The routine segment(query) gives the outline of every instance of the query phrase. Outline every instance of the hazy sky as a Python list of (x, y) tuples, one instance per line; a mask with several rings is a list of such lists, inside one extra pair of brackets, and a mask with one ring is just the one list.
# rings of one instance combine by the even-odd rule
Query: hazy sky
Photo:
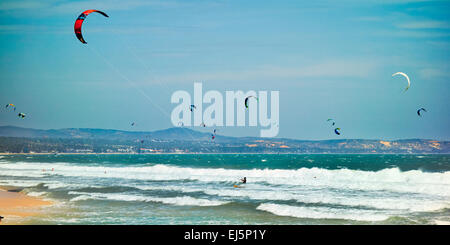
[[(217, 90), (225, 94), (225, 90), (280, 90), (280, 137), (303, 139), (367, 138), (376, 139), (427, 138), (450, 140), (449, 80), (450, 76), (450, 1), (363, 1), (355, 0), (333, 1), (234, 1), (154, 1), (148, 0), (114, 1), (1, 1), (0, 3), (0, 106), (0, 124), (46, 129), (55, 128), (100, 128), (147, 131), (172, 127), (169, 115), (176, 105), (170, 103), (170, 95), (177, 90), (186, 90), (193, 93), (193, 82), (202, 82), (204, 91)], [(98, 9), (107, 13), (110, 18), (94, 13), (88, 16), (83, 26), (83, 34), (88, 44), (84, 45), (76, 39), (73, 30), (74, 20), (86, 9)], [(238, 136), (259, 136), (260, 128), (251, 127), (219, 128), (219, 134)], [(9, 103), (15, 103), (19, 111), (29, 116), (23, 120), (3, 107)], [(411, 79), (411, 88), (404, 94), (406, 82), (403, 78), (390, 76), (399, 71), (407, 73)], [(342, 132), (341, 136), (334, 135), (333, 128), (325, 121), (333, 117)], [(422, 117), (417, 117), (416, 110), (423, 107), (429, 111)], [(212, 130), (198, 127), (201, 132)], [(137, 122), (135, 127), (130, 126), (131, 122)]]

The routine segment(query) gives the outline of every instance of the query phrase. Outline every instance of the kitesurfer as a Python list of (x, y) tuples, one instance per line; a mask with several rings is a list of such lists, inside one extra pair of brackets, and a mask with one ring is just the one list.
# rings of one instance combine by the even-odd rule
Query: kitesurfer
[(246, 178), (245, 176), (242, 180), (241, 178), (241, 181), (244, 185), (246, 182)]

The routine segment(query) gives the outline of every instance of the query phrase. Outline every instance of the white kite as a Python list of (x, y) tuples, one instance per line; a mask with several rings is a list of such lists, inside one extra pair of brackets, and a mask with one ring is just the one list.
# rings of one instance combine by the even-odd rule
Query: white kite
[(410, 81), (409, 77), (404, 73), (402, 72), (398, 72), (396, 73), (395, 73), (391, 76), (401, 75), (405, 77), (407, 79), (408, 85), (405, 89), (405, 92), (409, 89), (410, 85)]

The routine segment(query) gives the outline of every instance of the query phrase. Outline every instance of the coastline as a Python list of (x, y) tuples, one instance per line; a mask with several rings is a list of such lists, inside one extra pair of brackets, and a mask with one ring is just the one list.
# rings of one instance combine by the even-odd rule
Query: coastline
[(53, 204), (53, 202), (37, 197), (32, 197), (21, 191), (24, 189), (19, 188), (4, 186), (0, 186), (0, 214), (3, 218), (0, 223), (0, 225), (9, 225), (22, 224), (25, 218), (33, 216), (37, 216), (42, 213), (40, 208), (44, 206), (48, 206)]
[(182, 153), (178, 152), (178, 153), (173, 152), (173, 153), (168, 152), (166, 153), (1, 153), (0, 151), (0, 155), (239, 155), (237, 154), (246, 155), (449, 155), (450, 153), (428, 153), (430, 152), (422, 153), (385, 153), (381, 152), (371, 153), (368, 152), (364, 153), (331, 153), (327, 152), (321, 153), (265, 153), (241, 152), (237, 152), (233, 153), (229, 152), (223, 153), (216, 152), (212, 153), (198, 152), (199, 153), (194, 152)]

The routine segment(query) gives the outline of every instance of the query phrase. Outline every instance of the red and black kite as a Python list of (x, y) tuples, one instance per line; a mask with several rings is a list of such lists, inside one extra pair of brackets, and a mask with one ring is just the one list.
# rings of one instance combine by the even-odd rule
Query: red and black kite
[(76, 19), (74, 27), (75, 33), (77, 37), (82, 43), (87, 44), (82, 35), (81, 30), (82, 24), (85, 19), (89, 14), (93, 12), (97, 12), (101, 14), (106, 17), (110, 17), (107, 14), (101, 11), (97, 10), (87, 10), (85, 11), (79, 15), (80, 16)]

